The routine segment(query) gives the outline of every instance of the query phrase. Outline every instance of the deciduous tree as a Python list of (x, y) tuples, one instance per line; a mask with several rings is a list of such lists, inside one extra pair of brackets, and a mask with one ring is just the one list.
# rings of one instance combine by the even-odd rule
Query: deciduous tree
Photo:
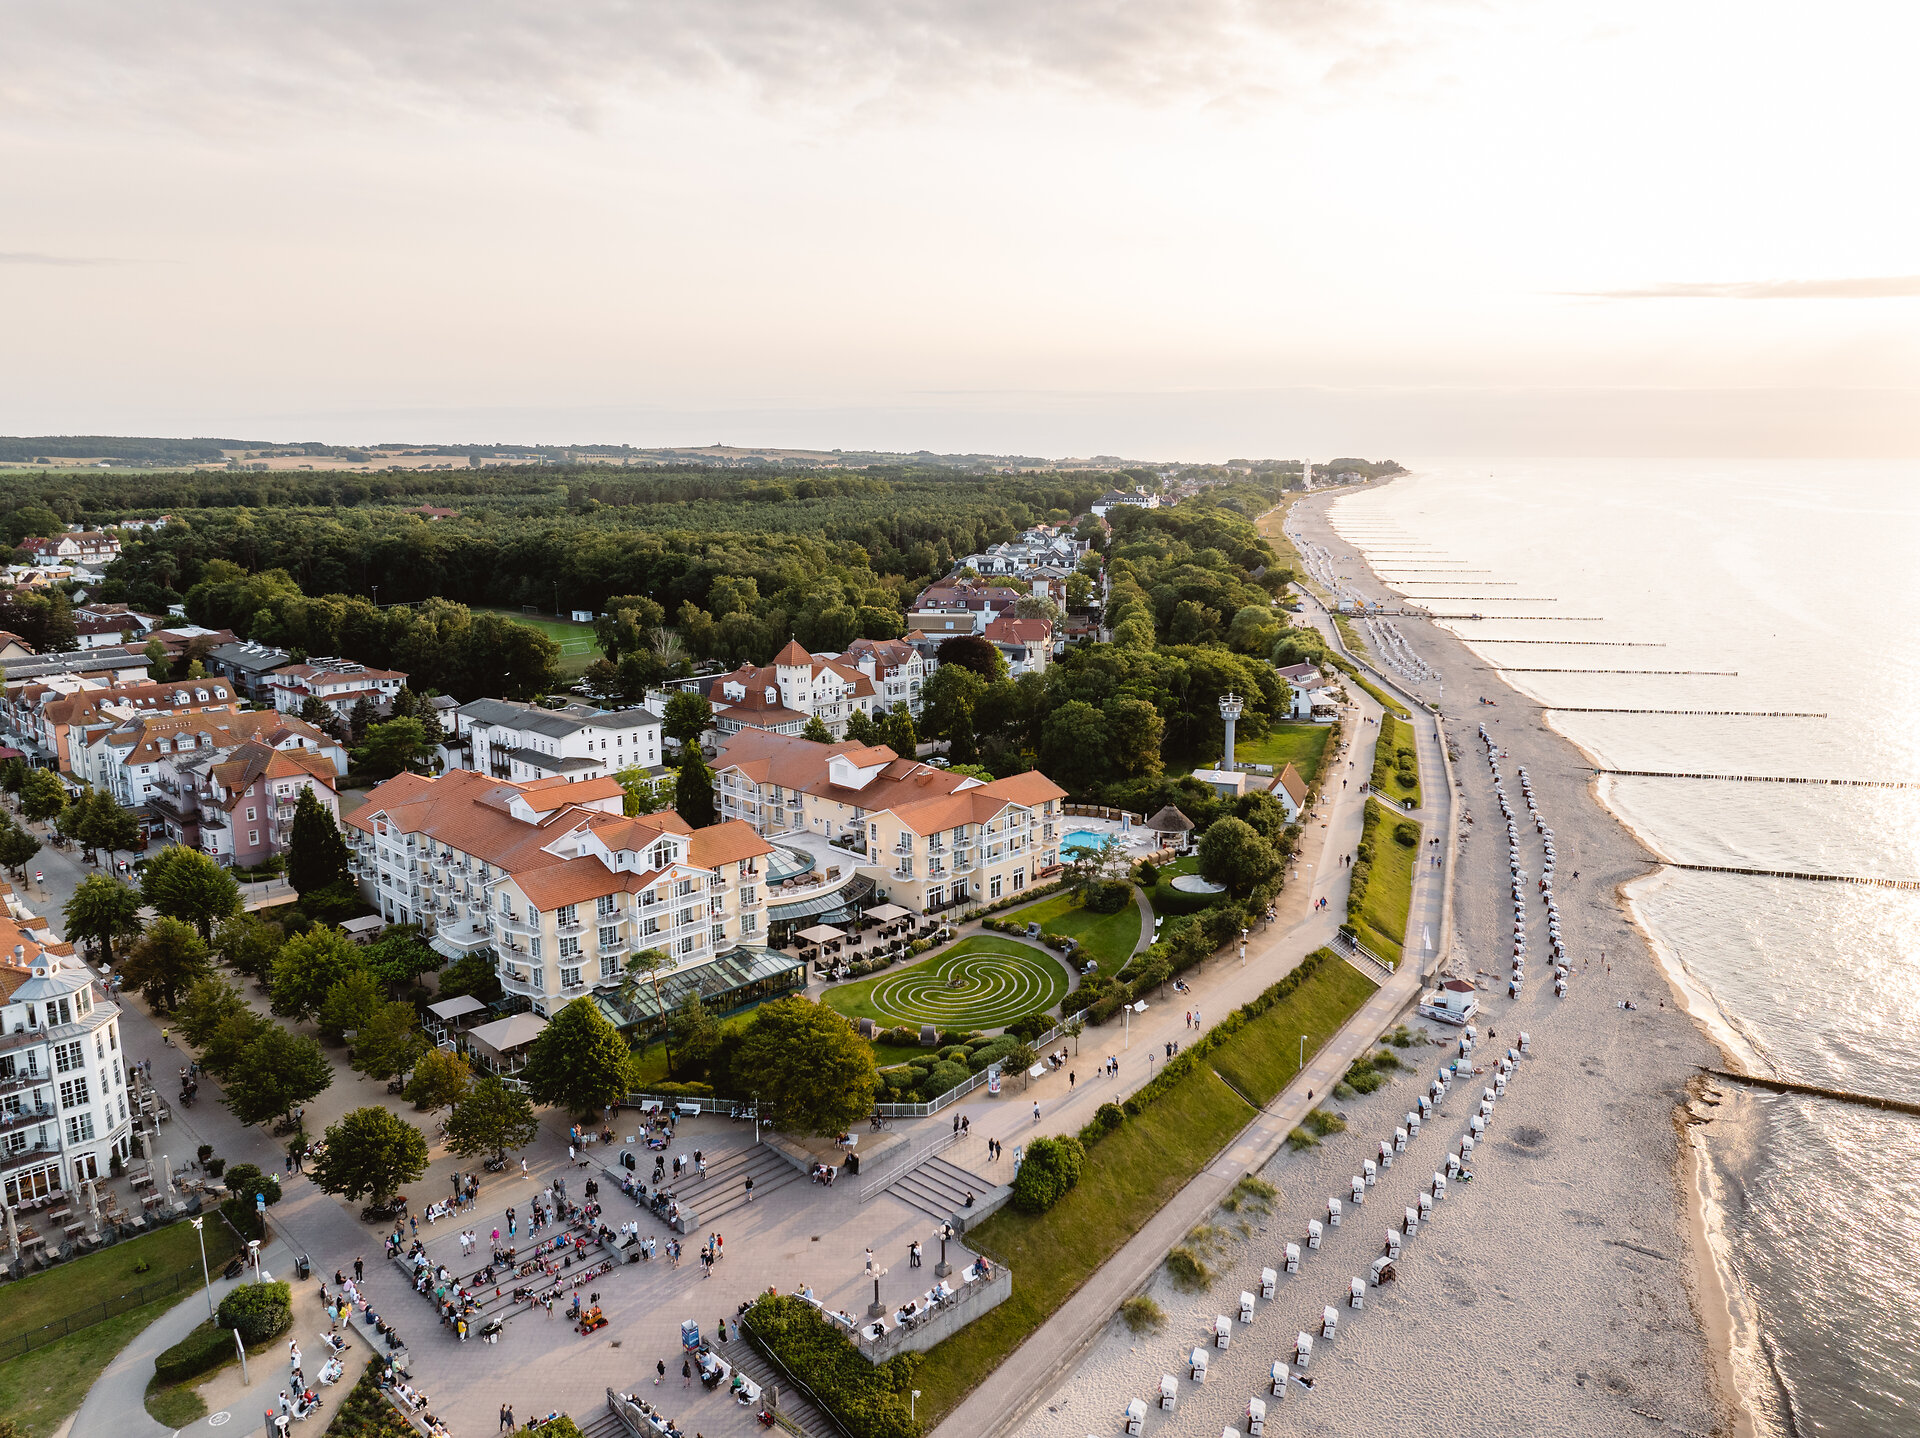
[(523, 1148), (535, 1140), (540, 1127), (529, 1098), (506, 1085), (497, 1077), (490, 1075), (479, 1078), (453, 1108), (447, 1123), (446, 1141), (450, 1151), (466, 1159), (488, 1154), (497, 1160), (503, 1159), (507, 1148)]
[(591, 1115), (627, 1094), (631, 1053), (618, 1031), (584, 996), (565, 1005), (532, 1043), (523, 1075), (535, 1102), (560, 1106), (577, 1116)]
[(82, 880), (63, 908), (66, 935), (68, 940), (89, 943), (104, 963), (112, 964), (116, 942), (136, 938), (141, 930), (139, 913), (142, 903), (140, 895), (129, 886), (107, 875), (95, 873)]
[(157, 1009), (173, 1010), (179, 998), (195, 983), (213, 972), (206, 946), (190, 924), (164, 916), (156, 919), (141, 939), (130, 948), (121, 971), (126, 983), (140, 991)]
[(471, 1070), (465, 1056), (438, 1047), (427, 1049), (417, 1060), (404, 1095), (419, 1109), (429, 1111), (455, 1103), (468, 1092), (471, 1082)]
[(379, 1105), (354, 1109), (325, 1131), (325, 1149), (309, 1171), (314, 1181), (322, 1190), (355, 1202), (365, 1196), (377, 1204), (389, 1200), (401, 1187), (416, 1182), (424, 1174), (428, 1160), (428, 1144), (419, 1129)]
[(1216, 820), (1201, 838), (1198, 850), (1198, 871), (1210, 881), (1222, 884), (1236, 897), (1243, 896), (1276, 876), (1280, 868), (1280, 860), (1272, 845), (1244, 820), (1229, 817)]
[(46, 769), (34, 768), (27, 774), (20, 791), (20, 804), (23, 815), (30, 820), (43, 821), (55, 818), (67, 807), (69, 800), (68, 791), (53, 772)]
[(878, 1082), (872, 1046), (859, 1038), (842, 1015), (804, 998), (792, 997), (761, 1004), (743, 1038), (732, 1064), (736, 1087), (758, 1094), (762, 1112), (779, 1130), (820, 1135), (837, 1134), (850, 1128), (871, 1111)]
[(684, 745), (696, 744), (701, 735), (714, 726), (712, 704), (706, 696), (692, 690), (683, 690), (675, 693), (668, 699), (663, 716), (663, 731), (666, 736)]
[(358, 1031), (383, 1001), (382, 989), (364, 969), (357, 969), (349, 972), (328, 990), (316, 1013), (318, 1028), (329, 1038), (338, 1040), (348, 1031)]
[(168, 846), (146, 863), (140, 887), (146, 903), (162, 915), (190, 923), (197, 929), (203, 943), (210, 943), (214, 927), (222, 920), (242, 911), (242, 903), (237, 884), (230, 873), (205, 854), (178, 844)]
[(285, 943), (274, 962), (270, 987), (274, 1013), (304, 1019), (315, 1015), (333, 987), (351, 975), (365, 970), (365, 960), (361, 951), (338, 930), (321, 925)]
[(294, 1108), (317, 1096), (332, 1084), (333, 1070), (317, 1041), (305, 1035), (297, 1035), (279, 1024), (266, 1023), (234, 1059), (223, 1078), (225, 1104), (242, 1123), (257, 1124), (290, 1115)]
[(429, 1046), (414, 1006), (402, 999), (379, 1004), (363, 1022), (355, 1037), (352, 1053), (352, 1066), (369, 1077), (382, 1080), (407, 1071)]

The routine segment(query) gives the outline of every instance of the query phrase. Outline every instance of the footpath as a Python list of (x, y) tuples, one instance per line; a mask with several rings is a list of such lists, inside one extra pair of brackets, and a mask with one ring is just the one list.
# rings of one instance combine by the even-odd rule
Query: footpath
[[(1411, 710), (1423, 776), (1429, 837), (1443, 837), (1440, 865), (1417, 869), (1409, 917), (1407, 960), (1289, 1084), (1214, 1161), (1157, 1214), (939, 1425), (933, 1438), (992, 1438), (1013, 1431), (1099, 1336), (1124, 1300), (1145, 1285), (1169, 1251), (1191, 1228), (1206, 1220), (1243, 1176), (1258, 1171), (1277, 1153), (1286, 1136), (1417, 997), (1426, 973), (1443, 961), (1452, 932), (1447, 886), (1454, 867), (1456, 799), (1438, 723), (1432, 714), (1362, 660), (1355, 659), (1376, 684)], [(1338, 801), (1323, 798), (1335, 817), (1320, 844), (1319, 869), (1309, 885), (1289, 884), (1293, 905), (1306, 909), (1306, 917), (1268, 941), (1267, 951), (1293, 952), (1293, 962), (1332, 938), (1345, 914), (1346, 872), (1336, 867), (1331, 883), (1324, 877), (1330, 856), (1351, 851), (1357, 838), (1377, 723), (1363, 725), (1346, 749), (1358, 776)], [(1210, 1007), (1220, 1017), (1287, 971), (1270, 961), (1258, 984), (1248, 983), (1246, 996), (1229, 1000), (1226, 986)], [(1324, 911), (1310, 909), (1311, 901), (1324, 894), (1330, 902)], [(1378, 706), (1362, 694), (1359, 700), (1377, 721)], [(1211, 963), (1238, 967), (1237, 957)], [(1329, 769), (1330, 782), (1347, 773)]]

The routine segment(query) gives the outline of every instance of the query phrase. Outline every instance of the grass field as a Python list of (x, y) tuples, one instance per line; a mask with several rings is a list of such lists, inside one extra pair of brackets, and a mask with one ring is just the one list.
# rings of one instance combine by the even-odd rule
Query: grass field
[(1302, 1032), (1308, 1035), (1310, 1055), (1363, 1003), (1374, 987), (1348, 964), (1334, 961), (1208, 1056), (1211, 1066), (1198, 1070), (1090, 1151), (1080, 1183), (1044, 1215), (1028, 1216), (1006, 1208), (967, 1234), (970, 1245), (1016, 1270), (1011, 1298), (930, 1351), (914, 1380), (922, 1390), (920, 1403), (929, 1407), (928, 1430), (984, 1379), (1249, 1123), (1256, 1113), (1214, 1070), (1264, 1104), (1291, 1076)]
[(1052, 1009), (1067, 993), (1068, 981), (1064, 966), (1051, 954), (1002, 935), (977, 935), (932, 958), (903, 969), (828, 990), (822, 1002), (850, 1018), (868, 1018), (883, 1026), (933, 1023), (944, 1029), (965, 1030), (999, 1028), (1024, 1015)]
[(1374, 855), (1359, 914), (1352, 920), (1362, 943), (1382, 959), (1398, 961), (1402, 955), (1410, 903), (1413, 872), (1419, 849), (1418, 843), (1409, 848), (1392, 837), (1395, 825), (1404, 821), (1376, 799), (1367, 800), (1364, 840), (1371, 840)]
[[(1413, 808), (1421, 806), (1416, 736), (1409, 722), (1390, 715), (1384, 715), (1375, 748), (1375, 759), (1371, 782), (1375, 789), (1403, 802), (1410, 800)], [(1397, 754), (1402, 748), (1414, 756), (1412, 770), (1403, 774), (1397, 766)]]
[(180, 1294), (143, 1305), (0, 1365), (0, 1414), (13, 1420), (28, 1438), (49, 1438), (78, 1407), (88, 1391), (115, 1356), (141, 1332), (187, 1294)]
[(1318, 775), (1333, 731), (1332, 724), (1302, 722), (1274, 724), (1264, 737), (1236, 742), (1236, 760), (1243, 764), (1269, 764), (1278, 772), (1285, 763), (1292, 763), (1305, 782), (1311, 784)]
[[(0, 1292), (0, 1340), (33, 1332), (68, 1315), (77, 1315), (99, 1304), (138, 1296), (141, 1287), (191, 1270), (194, 1281), (178, 1290), (182, 1294), (199, 1290), (201, 1261), (199, 1241), (191, 1225), (183, 1221), (6, 1285)], [(231, 1233), (224, 1224), (212, 1223), (205, 1228), (207, 1265), (217, 1272), (234, 1252)], [(148, 1272), (135, 1273), (136, 1265), (149, 1264)]]
[(559, 666), (562, 676), (569, 680), (577, 679), (600, 655), (594, 644), (593, 626), (542, 615), (526, 615), (515, 609), (497, 606), (480, 608), (474, 611), (498, 614), (547, 635), (562, 646)]
[(1089, 957), (1101, 961), (1111, 971), (1132, 954), (1140, 936), (1141, 920), (1137, 904), (1131, 900), (1115, 914), (1097, 914), (1079, 906), (1077, 893), (1057, 894), (1028, 907), (1010, 912), (1005, 917), (1018, 923), (1040, 922), (1043, 932), (1065, 935), (1079, 940), (1082, 951)]

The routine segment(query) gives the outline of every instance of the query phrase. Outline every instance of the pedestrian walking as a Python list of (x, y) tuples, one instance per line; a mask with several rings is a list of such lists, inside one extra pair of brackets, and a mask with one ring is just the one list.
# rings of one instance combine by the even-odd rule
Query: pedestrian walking
[(355, 1282), (359, 1282), (364, 1280), (364, 1261), (363, 1257), (356, 1257), (353, 1264)]
[(754, 1201), (754, 1179), (750, 1176), (745, 1179), (745, 1190), (746, 1202), (750, 1203)]
[(1036, 1101), (1033, 1107), (1032, 1120), (1036, 1126), (1040, 1119), (1040, 1104)]
[(510, 1406), (502, 1404), (499, 1417), (499, 1432), (511, 1432), (515, 1425), (513, 1415)]
[(1069, 1079), (1070, 1092), (1074, 1089), (1076, 1082), (1076, 1075), (1074, 1071), (1070, 1070)]
[(692, 1379), (692, 1370), (690, 1360), (683, 1361), (683, 1388), (690, 1388)]
[(654, 1385), (658, 1386), (662, 1383), (667, 1370), (664, 1360), (658, 1360), (656, 1366), (657, 1371)]

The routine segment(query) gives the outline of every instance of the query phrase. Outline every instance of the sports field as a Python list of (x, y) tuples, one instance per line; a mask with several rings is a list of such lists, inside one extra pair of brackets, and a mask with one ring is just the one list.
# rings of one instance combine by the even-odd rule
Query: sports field
[(827, 990), (823, 1002), (850, 1018), (868, 1018), (884, 1026), (934, 1024), (944, 1029), (963, 1030), (997, 1028), (1025, 1015), (1053, 1008), (1068, 992), (1068, 979), (1062, 963), (1044, 951), (1002, 935), (977, 935), (934, 958), (905, 969)]
[(500, 606), (477, 607), (474, 611), (497, 614), (545, 634), (561, 646), (560, 669), (562, 675), (569, 679), (578, 678), (597, 656), (592, 626), (543, 615), (526, 614), (517, 609)]

